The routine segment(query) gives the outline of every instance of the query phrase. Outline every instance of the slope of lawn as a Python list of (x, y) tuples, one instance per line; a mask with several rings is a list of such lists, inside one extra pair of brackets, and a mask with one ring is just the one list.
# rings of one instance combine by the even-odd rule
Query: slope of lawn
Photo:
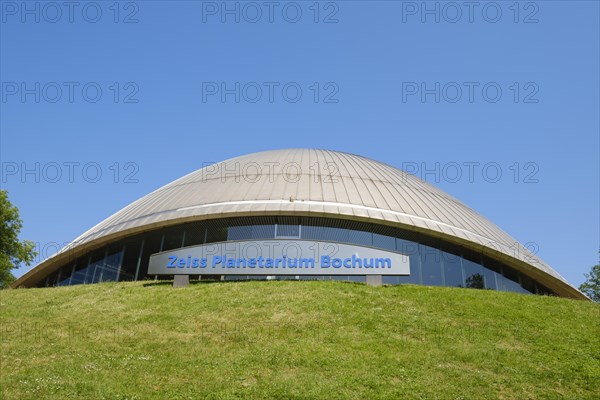
[(244, 398), (313, 399), (600, 399), (600, 304), (558, 298), (459, 288), (405, 286), (372, 287), (346, 282), (251, 281), (247, 282), (199, 282), (178, 290), (163, 282), (111, 283), (54, 288), (0, 291), (0, 394), (2, 399), (225, 399)]

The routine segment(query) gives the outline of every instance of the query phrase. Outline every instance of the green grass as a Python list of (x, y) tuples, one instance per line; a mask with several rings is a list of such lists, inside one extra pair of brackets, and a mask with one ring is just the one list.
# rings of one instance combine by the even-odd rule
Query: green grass
[(235, 398), (322, 399), (600, 399), (600, 306), (589, 302), (481, 290), (408, 286), (376, 287), (340, 282), (253, 282), (196, 283), (185, 289), (174, 289), (168, 284), (149, 282), (113, 283), (44, 289), (10, 290), (0, 291), (1, 354), (0, 391), (3, 399), (63, 399), (67, 398), (106, 399), (231, 399)]

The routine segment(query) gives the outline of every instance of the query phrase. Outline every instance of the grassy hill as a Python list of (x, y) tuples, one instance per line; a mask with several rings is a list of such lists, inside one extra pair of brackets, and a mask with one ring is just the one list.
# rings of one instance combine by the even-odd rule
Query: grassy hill
[(56, 288), (0, 291), (0, 318), (1, 328), (0, 389), (3, 399), (63, 399), (67, 398), (146, 399), (320, 398), (395, 399), (600, 399), (600, 306), (589, 302), (470, 289), (407, 286), (375, 287), (343, 282), (253, 282), (197, 283), (183, 289), (172, 289), (168, 283), (143, 282), (98, 284)]

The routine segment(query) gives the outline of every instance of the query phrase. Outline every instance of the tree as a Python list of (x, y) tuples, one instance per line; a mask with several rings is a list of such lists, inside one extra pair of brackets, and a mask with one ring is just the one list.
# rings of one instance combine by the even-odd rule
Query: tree
[(584, 274), (586, 281), (579, 286), (579, 290), (583, 292), (595, 302), (600, 302), (600, 263), (591, 268), (590, 274)]
[(34, 250), (34, 243), (26, 240), (20, 241), (18, 237), (22, 227), (22, 222), (19, 216), (19, 212), (18, 208), (11, 204), (8, 198), (8, 193), (4, 190), (0, 190), (0, 288), (4, 288), (11, 284), (15, 279), (11, 272), (12, 269), (19, 268), (23, 263), (29, 266), (37, 254)]
[(476, 274), (469, 276), (466, 280), (466, 288), (484, 289), (485, 288), (483, 275), (476, 273)]

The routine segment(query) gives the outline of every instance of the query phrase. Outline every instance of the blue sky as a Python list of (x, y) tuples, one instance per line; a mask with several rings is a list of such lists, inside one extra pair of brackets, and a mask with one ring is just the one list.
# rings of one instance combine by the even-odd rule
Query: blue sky
[[(329, 148), (360, 154), (413, 172), (469, 205), (522, 243), (528, 243), (538, 255), (576, 286), (599, 257), (599, 3), (595, 1), (479, 2), (426, 2), (386, 1), (206, 2), (194, 1), (74, 2), (70, 9), (61, 2), (1, 2), (0, 48), (2, 185), (25, 220), (21, 237), (37, 242), (43, 256), (52, 253), (56, 243), (66, 243), (139, 197), (205, 164), (260, 150), (295, 147)], [(29, 269), (24, 267), (14, 272), (18, 277)]]

